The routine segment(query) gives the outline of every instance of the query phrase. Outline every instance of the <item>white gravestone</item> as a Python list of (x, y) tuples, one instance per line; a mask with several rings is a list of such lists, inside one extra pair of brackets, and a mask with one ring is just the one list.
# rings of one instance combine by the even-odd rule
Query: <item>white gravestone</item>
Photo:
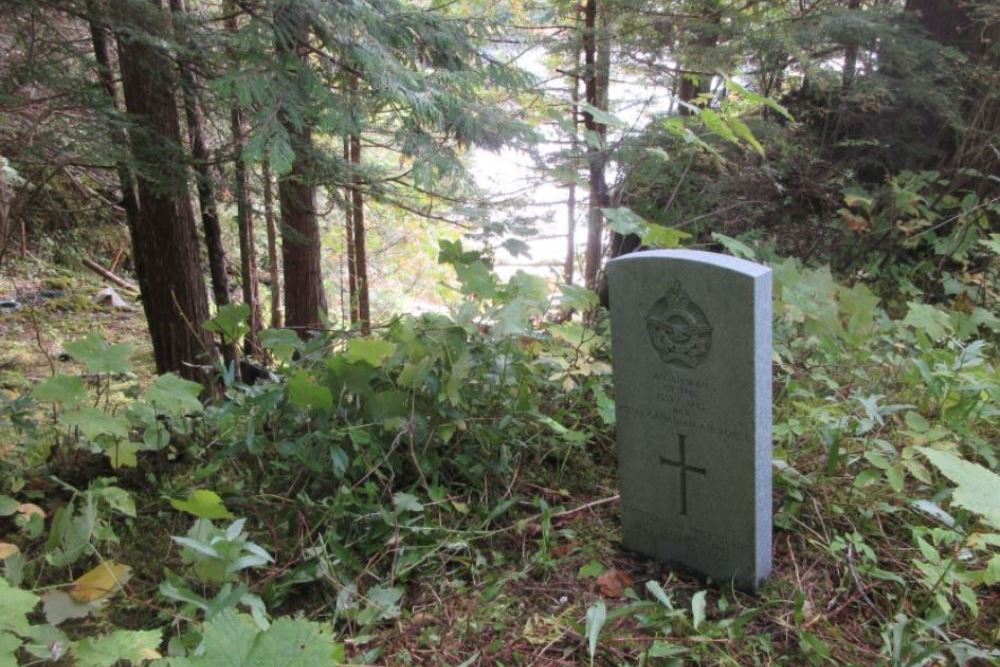
[(685, 250), (637, 252), (608, 263), (623, 535), (625, 547), (664, 563), (674, 563), (740, 588), (754, 588), (770, 573), (772, 524), (771, 425), (771, 270), (764, 266), (725, 255)]

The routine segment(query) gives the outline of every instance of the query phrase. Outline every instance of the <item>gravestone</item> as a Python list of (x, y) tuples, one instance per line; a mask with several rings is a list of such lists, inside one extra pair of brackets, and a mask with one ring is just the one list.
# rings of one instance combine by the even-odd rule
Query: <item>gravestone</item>
[(771, 566), (771, 270), (764, 266), (721, 254), (684, 250), (635, 252), (608, 263), (623, 535), (625, 547), (664, 563), (674, 563), (741, 588), (754, 588), (769, 574)]

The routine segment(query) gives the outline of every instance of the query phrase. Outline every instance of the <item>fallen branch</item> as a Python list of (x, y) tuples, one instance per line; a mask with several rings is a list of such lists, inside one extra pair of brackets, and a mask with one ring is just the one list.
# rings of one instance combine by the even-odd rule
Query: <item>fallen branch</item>
[(139, 288), (133, 284), (109, 271), (95, 262), (87, 258), (83, 258), (82, 262), (84, 266), (100, 276), (124, 289), (128, 290), (135, 293), (139, 293)]

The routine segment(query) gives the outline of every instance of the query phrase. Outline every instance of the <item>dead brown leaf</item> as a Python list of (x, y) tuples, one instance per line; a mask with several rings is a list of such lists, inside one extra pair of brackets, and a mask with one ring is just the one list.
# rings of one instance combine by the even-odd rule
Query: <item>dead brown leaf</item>
[(616, 569), (610, 569), (597, 578), (597, 586), (602, 596), (609, 598), (619, 598), (623, 596), (625, 589), (631, 587), (634, 583), (633, 578), (626, 572)]

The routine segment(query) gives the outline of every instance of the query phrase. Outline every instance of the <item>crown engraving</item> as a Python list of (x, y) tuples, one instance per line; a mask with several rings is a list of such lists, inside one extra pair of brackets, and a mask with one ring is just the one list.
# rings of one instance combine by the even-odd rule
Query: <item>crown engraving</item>
[(695, 368), (706, 359), (711, 349), (713, 329), (701, 308), (693, 302), (682, 286), (679, 280), (675, 280), (668, 292), (652, 306), (646, 318), (647, 330), (651, 343), (663, 362), (671, 366), (682, 368)]

